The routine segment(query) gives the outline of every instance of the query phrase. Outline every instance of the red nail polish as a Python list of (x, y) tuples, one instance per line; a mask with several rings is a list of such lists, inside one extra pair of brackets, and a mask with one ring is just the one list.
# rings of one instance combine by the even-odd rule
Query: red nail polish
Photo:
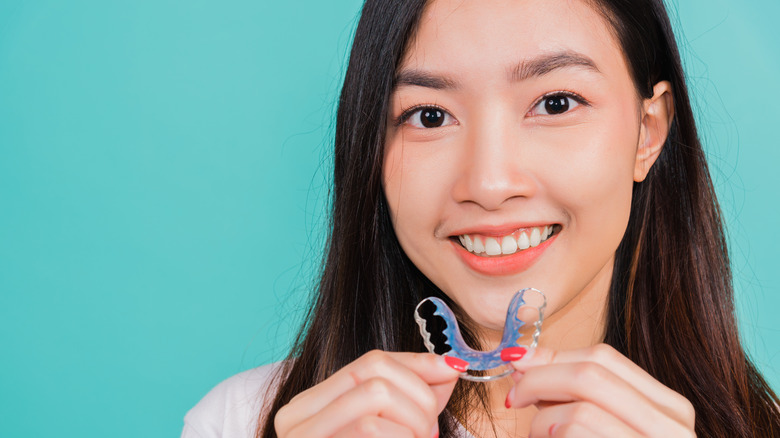
[(501, 351), (501, 359), (506, 362), (516, 361), (521, 359), (527, 352), (526, 348), (517, 346), (519, 347), (510, 347), (506, 348)]
[(509, 393), (508, 395), (507, 393), (507, 397), (505, 400), (505, 406), (508, 410), (509, 409), (512, 407), (511, 398), (510, 400), (511, 393)]
[(468, 367), (468, 362), (459, 358), (451, 356), (445, 356), (445, 361), (447, 365), (456, 370), (461, 372), (465, 372)]
[(551, 438), (557, 427), (557, 423), (553, 423), (548, 430), (548, 434)]

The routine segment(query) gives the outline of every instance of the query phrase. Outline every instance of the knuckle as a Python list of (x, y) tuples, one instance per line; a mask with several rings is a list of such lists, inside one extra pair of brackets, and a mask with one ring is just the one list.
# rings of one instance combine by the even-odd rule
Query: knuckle
[(678, 394), (679, 398), (680, 398), (682, 415), (687, 424), (691, 425), (695, 424), (696, 413), (693, 405), (688, 399), (683, 396)]
[[(292, 404), (302, 401), (300, 400), (304, 400), (309, 392), (309, 390), (305, 390), (303, 391), (298, 393), (292, 397), (288, 403), (288, 405)], [(286, 405), (282, 407), (286, 407), (287, 405)]]
[(670, 399), (666, 406), (675, 412), (675, 417), (679, 419), (685, 426), (690, 426), (691, 429), (695, 423), (696, 413), (694, 406), (686, 397), (670, 388), (666, 388), (670, 394)]
[(432, 390), (427, 390), (424, 397), (421, 401), (422, 403), (421, 409), (422, 408), (424, 412), (430, 415), (437, 415), (437, 405), (438, 403), (435, 395)]
[(290, 423), (288, 419), (290, 410), (289, 404), (280, 408), (275, 417), (274, 418), (274, 428), (278, 435), (282, 436), (288, 431), (289, 427), (288, 423)]
[[(557, 350), (541, 350), (546, 352), (547, 353), (543, 356), (547, 356), (547, 363), (553, 364), (559, 362), (559, 351)], [(539, 354), (538, 350), (535, 354)]]
[(549, 422), (547, 418), (543, 415), (537, 414), (532, 418), (530, 426), (530, 433), (529, 438), (534, 438), (539, 435), (543, 433), (543, 431), (548, 430), (549, 426), (546, 426)]
[(560, 438), (579, 437), (583, 435), (583, 430), (578, 424), (574, 423), (565, 423), (556, 428), (554, 436), (556, 438)]
[(375, 349), (369, 351), (363, 355), (363, 360), (369, 363), (373, 363), (384, 360), (386, 353), (381, 350)]
[(602, 367), (592, 362), (583, 362), (574, 366), (574, 376), (577, 382), (586, 385), (598, 382), (604, 379), (604, 371)]
[(366, 393), (375, 401), (384, 401), (389, 400), (391, 392), (391, 386), (389, 382), (383, 378), (375, 377), (367, 380), (361, 385)]
[(589, 355), (591, 359), (597, 362), (609, 362), (615, 360), (619, 354), (613, 347), (607, 344), (601, 343), (590, 347)]
[(374, 371), (379, 370), (387, 366), (388, 362), (391, 360), (387, 353), (381, 350), (372, 350), (363, 355), (362, 359), (363, 365), (369, 369)]
[(440, 364), (442, 357), (429, 353), (418, 353), (417, 357), (421, 358), (427, 368), (428, 367), (434, 369)]
[(355, 386), (359, 386), (374, 376), (382, 374), (382, 370), (387, 366), (387, 362), (389, 359), (386, 352), (379, 350), (371, 350), (363, 355), (356, 361), (351, 364), (348, 369), (348, 373), (353, 380)]
[(595, 407), (587, 403), (577, 403), (572, 409), (571, 413), (571, 417), (574, 422), (579, 423), (585, 422), (594, 417), (596, 409)]
[(356, 423), (355, 428), (355, 432), (357, 432), (358, 436), (365, 437), (376, 437), (380, 436), (381, 432), (381, 426), (377, 417), (370, 416), (366, 416), (359, 419)]

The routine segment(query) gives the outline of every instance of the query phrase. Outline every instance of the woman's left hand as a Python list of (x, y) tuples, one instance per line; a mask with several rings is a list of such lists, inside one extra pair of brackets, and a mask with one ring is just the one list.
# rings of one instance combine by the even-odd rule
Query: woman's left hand
[(694, 437), (695, 414), (692, 404), (680, 394), (665, 386), (627, 358), (605, 343), (587, 348), (567, 351), (557, 351), (540, 347), (511, 365), (517, 370), (513, 375), (515, 383), (507, 396), (506, 407), (518, 408), (536, 405), (539, 409), (531, 425), (530, 437)]

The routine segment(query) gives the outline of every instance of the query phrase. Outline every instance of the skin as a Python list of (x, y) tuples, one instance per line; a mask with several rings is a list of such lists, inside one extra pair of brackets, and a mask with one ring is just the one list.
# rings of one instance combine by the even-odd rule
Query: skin
[[(476, 437), (496, 430), (500, 436), (693, 436), (694, 413), (689, 401), (661, 384), (615, 350), (603, 344), (605, 306), (616, 249), (627, 227), (633, 183), (644, 179), (661, 150), (674, 114), (670, 85), (665, 81), (655, 85), (652, 99), (639, 99), (619, 46), (602, 17), (583, 2), (562, 0), (480, 1), (435, 0), (426, 9), (415, 38), (398, 69), (404, 79), (394, 91), (390, 102), (383, 183), (399, 244), (416, 266), (475, 320), (488, 347), (499, 343), (507, 304), (516, 290), (530, 286), (546, 292), (548, 307), (539, 349), (514, 363), (514, 376), (489, 385), (493, 424), (479, 411), (468, 421)], [(357, 359), (323, 383), (296, 396), (274, 419), (279, 436), (412, 436), (426, 438), (436, 434), (436, 418), (447, 402), (458, 376), (441, 358), (428, 354), (374, 352)], [(456, 239), (457, 234), (497, 234), (554, 224), (558, 232), (522, 266), (484, 273), (467, 262)], [(515, 67), (563, 54), (577, 62), (511, 79)], [(419, 111), (401, 121), (404, 111), (420, 106), (436, 106), (444, 116), (439, 127), (423, 127)], [(573, 93), (567, 112), (546, 114), (545, 96), (561, 92)]]
[[(456, 90), (443, 90), (414, 86), (399, 86), (392, 96), (384, 171), (385, 190), (398, 240), (409, 257), (432, 281), (464, 308), (494, 341), (502, 329), (505, 310), (514, 291), (530, 285), (547, 293), (549, 314), (565, 320), (582, 305), (570, 306), (575, 298), (588, 303), (589, 310), (577, 319), (600, 321), (612, 269), (614, 254), (628, 223), (633, 181), (642, 179), (652, 163), (637, 163), (637, 150), (642, 138), (639, 100), (621, 53), (600, 16), (582, 3), (541, 1), (491, 2), (491, 8), (474, 2), (435, 1), (425, 13), (417, 37), (398, 70), (424, 71), (459, 82)], [(558, 224), (562, 228), (555, 241), (528, 269), (503, 275), (485, 275), (463, 265), (451, 237), (465, 229), (487, 234), (492, 227), (513, 229), (516, 223), (534, 225)], [(506, 78), (512, 66), (547, 54), (575, 52), (592, 59), (599, 71), (575, 65), (513, 83)], [(413, 126), (413, 121), (397, 127), (391, 121), (407, 108), (422, 104), (436, 104), (452, 115), (450, 124), (432, 130)], [(574, 92), (589, 101), (559, 115), (542, 115), (534, 105), (547, 93), (565, 90)], [(602, 334), (588, 327), (588, 336), (577, 345), (557, 345), (567, 347), (588, 345)], [(546, 23), (557, 22), (554, 33)]]

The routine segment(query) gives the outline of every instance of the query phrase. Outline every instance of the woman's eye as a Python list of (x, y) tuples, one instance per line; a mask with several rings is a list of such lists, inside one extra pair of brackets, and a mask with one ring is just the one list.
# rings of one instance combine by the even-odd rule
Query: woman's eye
[(445, 126), (453, 123), (453, 119), (451, 115), (439, 108), (435, 107), (421, 107), (414, 110), (404, 116), (405, 122), (414, 127), (421, 128), (435, 128)]
[(533, 114), (538, 115), (556, 115), (565, 113), (580, 105), (580, 103), (572, 97), (564, 94), (555, 94), (544, 97), (540, 102), (536, 104), (532, 111)]

